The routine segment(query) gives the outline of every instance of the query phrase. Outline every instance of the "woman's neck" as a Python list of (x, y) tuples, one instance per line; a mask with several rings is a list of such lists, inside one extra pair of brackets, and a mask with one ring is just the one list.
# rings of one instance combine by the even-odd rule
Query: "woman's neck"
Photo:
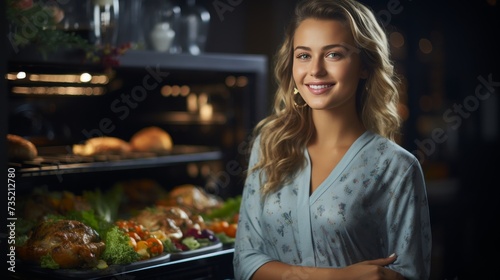
[(352, 113), (342, 114), (336, 112), (325, 110), (314, 110), (312, 113), (312, 119), (315, 129), (314, 134), (309, 144), (310, 145), (328, 146), (335, 147), (347, 145), (349, 146), (362, 134), (366, 131), (366, 129), (355, 112)]

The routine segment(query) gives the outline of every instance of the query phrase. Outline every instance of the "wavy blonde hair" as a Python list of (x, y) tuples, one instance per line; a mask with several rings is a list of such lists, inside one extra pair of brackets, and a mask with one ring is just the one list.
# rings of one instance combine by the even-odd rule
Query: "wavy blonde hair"
[(399, 132), (401, 121), (397, 111), (397, 106), (399, 101), (398, 88), (399, 80), (396, 75), (390, 56), (390, 51), (385, 31), (376, 19), (372, 10), (360, 3), (350, 0), (307, 0), (299, 3), (295, 10), (295, 15), (287, 29), (284, 40), (275, 57), (275, 68), (274, 72), (278, 85), (272, 114), (258, 123), (254, 130), (253, 136), (260, 136), (260, 159), (249, 172), (261, 170), (266, 177), (265, 180), (261, 177), (263, 183), (261, 187), (263, 195), (271, 193), (292, 180), (296, 172), (305, 165), (304, 149), (313, 134), (313, 127), (309, 107), (300, 108), (294, 105), (293, 94), (294, 83), (292, 74), (293, 60), (293, 42), (295, 30), (302, 21), (309, 18), (332, 20), (338, 20), (345, 23), (350, 29), (356, 45), (352, 49), (359, 53), (363, 64), (369, 74), (367, 80), (361, 80), (357, 92), (357, 109), (361, 120), (366, 128), (393, 141)]

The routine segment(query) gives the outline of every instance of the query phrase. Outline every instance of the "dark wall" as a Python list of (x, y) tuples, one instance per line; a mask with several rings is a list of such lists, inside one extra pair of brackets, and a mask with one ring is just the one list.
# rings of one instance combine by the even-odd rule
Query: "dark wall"
[[(8, 103), (7, 105), (6, 83), (4, 77), (6, 73), (6, 56), (7, 44), (6, 40), (1, 40), (0, 47), (0, 162), (1, 174), (3, 178), (6, 178), (8, 173), (7, 168), (6, 141)], [(1, 8), (0, 11), (0, 30), (5, 30), (6, 26), (5, 13), (5, 9)], [(8, 244), (6, 241), (7, 234), (0, 239), (0, 248), (1, 252), (7, 252)], [(7, 189), (4, 187), (0, 197), (2, 197), (1, 201), (2, 205), (7, 206)], [(6, 211), (2, 211), (0, 218), (2, 221), (6, 221)], [(1, 234), (7, 233), (5, 226), (0, 231)], [(6, 254), (1, 254), (3, 255), (1, 259), (6, 261)], [(4, 186), (7, 186), (7, 180), (4, 181)], [(5, 270), (5, 267), (1, 268)]]

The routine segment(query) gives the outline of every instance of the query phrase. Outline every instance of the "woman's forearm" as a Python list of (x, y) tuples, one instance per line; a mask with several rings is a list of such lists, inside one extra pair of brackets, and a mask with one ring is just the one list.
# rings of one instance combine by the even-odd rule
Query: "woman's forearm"
[(252, 276), (252, 280), (270, 280), (277, 279), (275, 280), (294, 279), (335, 279), (332, 276), (332, 268), (320, 268), (314, 267), (294, 266), (286, 264), (277, 261), (273, 261), (265, 264), (260, 267)]
[(401, 274), (386, 267), (388, 265), (394, 262), (398, 258), (394, 253), (392, 255), (386, 258), (364, 261), (342, 268), (325, 268), (298, 266), (291, 265), (276, 261), (272, 261), (264, 264), (252, 275), (252, 280), (270, 280), (309, 279), (332, 280), (360, 280), (369, 279), (392, 280), (404, 280), (404, 278)]

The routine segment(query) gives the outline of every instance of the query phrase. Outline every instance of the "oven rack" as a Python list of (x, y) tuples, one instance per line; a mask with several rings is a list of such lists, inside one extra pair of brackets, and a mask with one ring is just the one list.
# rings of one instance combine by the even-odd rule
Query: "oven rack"
[(16, 168), (20, 177), (31, 177), (53, 175), (60, 175), (72, 173), (80, 173), (121, 170), (156, 167), (187, 163), (222, 160), (223, 154), (221, 150), (216, 148), (203, 146), (178, 145), (173, 147), (172, 151), (163, 153), (137, 152), (133, 152), (117, 154), (105, 154), (90, 156), (81, 156), (73, 154), (67, 146), (43, 147), (38, 150), (39, 154), (35, 159), (27, 161), (17, 162), (9, 162), (9, 167)]

